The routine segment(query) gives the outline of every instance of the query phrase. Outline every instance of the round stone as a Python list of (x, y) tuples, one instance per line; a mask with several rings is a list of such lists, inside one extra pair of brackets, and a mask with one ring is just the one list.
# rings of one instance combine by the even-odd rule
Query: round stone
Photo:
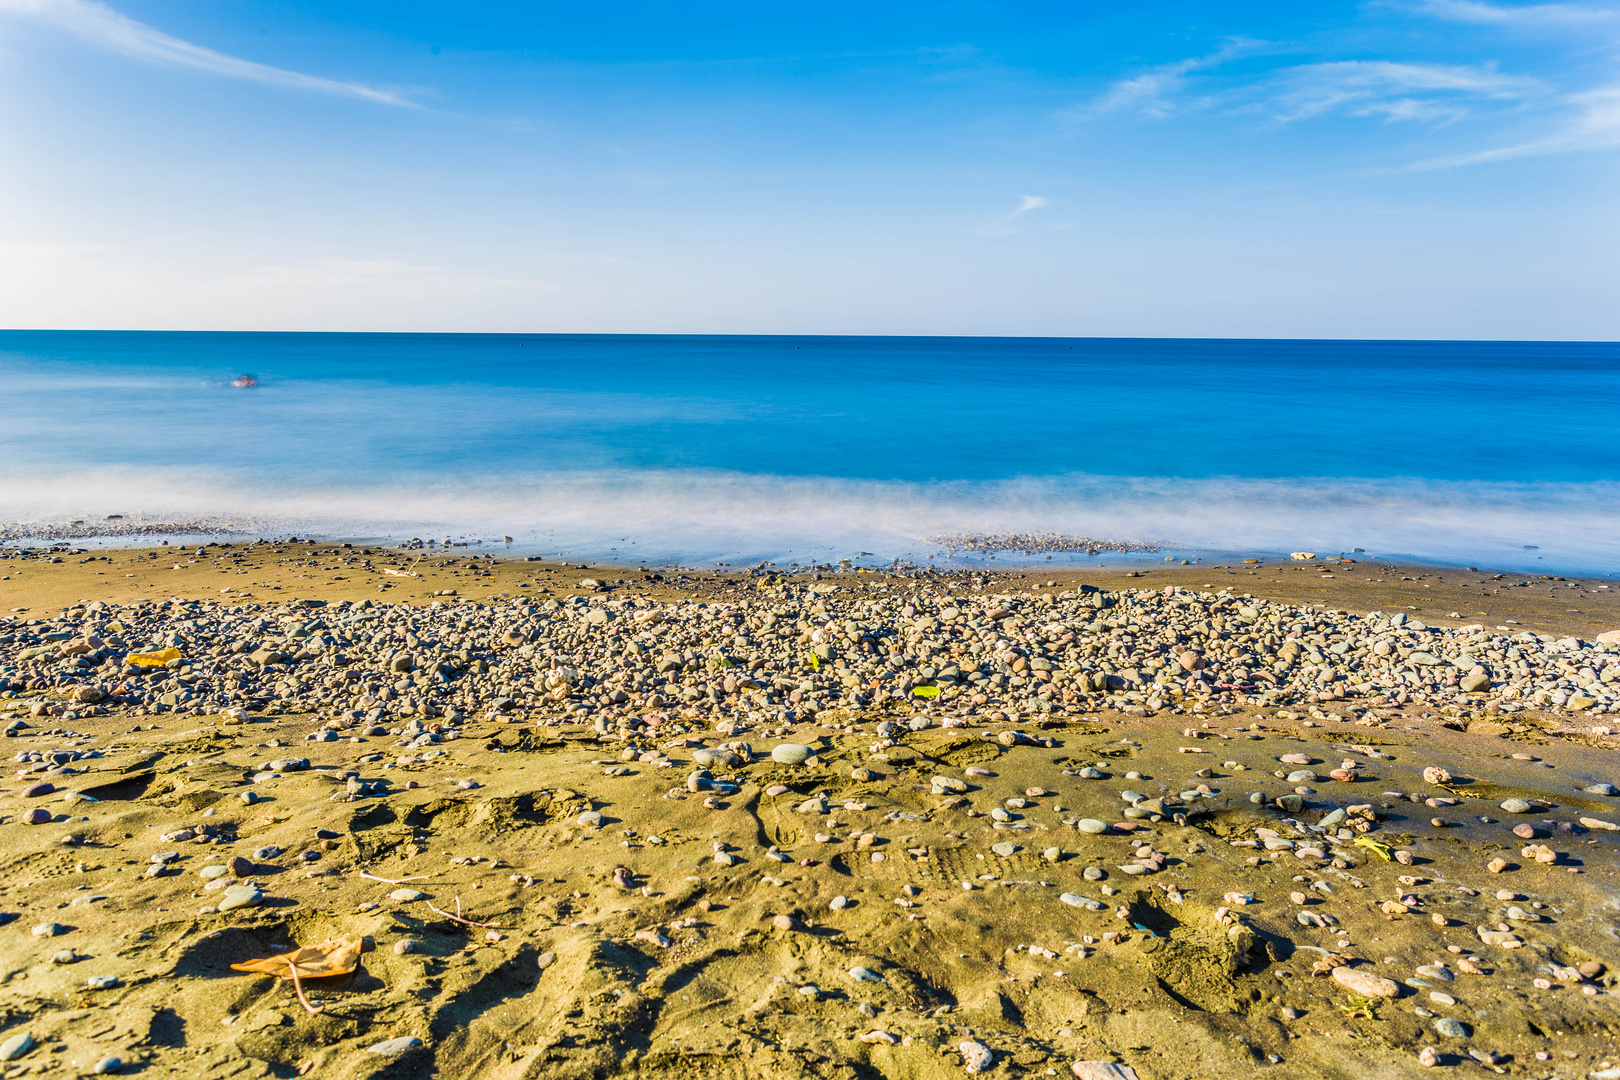
[(366, 1052), (384, 1057), (396, 1057), (423, 1045), (422, 1040), (412, 1036), (402, 1036), (374, 1044), (366, 1048)]
[(1500, 803), (1500, 808), (1505, 812), (1522, 814), (1530, 812), (1532, 808), (1531, 804), (1527, 801), (1521, 798), (1510, 798)]
[(263, 899), (263, 893), (256, 887), (249, 885), (231, 885), (224, 890), (224, 896), (218, 905), (218, 911), (222, 913), (240, 908), (257, 906)]
[(794, 766), (802, 765), (815, 753), (810, 747), (799, 744), (784, 743), (777, 746), (771, 751), (772, 760), (779, 764)]
[(1447, 1017), (1435, 1019), (1433, 1026), (1438, 1034), (1445, 1038), (1460, 1039), (1469, 1037), (1469, 1030), (1467, 1026), (1458, 1020)]
[(1368, 997), (1393, 998), (1399, 993), (1399, 986), (1391, 980), (1345, 966), (1333, 968), (1332, 975), (1333, 979), (1353, 992)]
[(1108, 831), (1108, 824), (1100, 819), (1084, 818), (1076, 822), (1078, 831), (1089, 834), (1102, 834)]

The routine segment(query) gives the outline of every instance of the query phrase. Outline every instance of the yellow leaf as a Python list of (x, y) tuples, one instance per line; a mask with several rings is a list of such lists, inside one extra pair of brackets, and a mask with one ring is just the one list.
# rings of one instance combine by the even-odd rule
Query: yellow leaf
[(936, 686), (919, 686), (912, 689), (911, 694), (916, 697), (924, 699), (933, 699), (938, 697), (940, 693), (940, 689)]
[(363, 946), (361, 939), (334, 939), (312, 946), (305, 946), (271, 958), (257, 959), (232, 965), (233, 970), (262, 973), (291, 979), (295, 970), (299, 978), (329, 977), (347, 974), (355, 970), (358, 965)]
[(138, 666), (162, 667), (172, 660), (180, 659), (182, 654), (177, 648), (169, 647), (157, 652), (130, 654), (126, 659), (127, 663)]
[(807, 657), (807, 662), (813, 670), (819, 670), (820, 664), (820, 658), (816, 653), (810, 652)]
[(1369, 849), (1385, 861), (1391, 861), (1390, 847), (1369, 837), (1363, 836), (1357, 838), (1352, 845)]

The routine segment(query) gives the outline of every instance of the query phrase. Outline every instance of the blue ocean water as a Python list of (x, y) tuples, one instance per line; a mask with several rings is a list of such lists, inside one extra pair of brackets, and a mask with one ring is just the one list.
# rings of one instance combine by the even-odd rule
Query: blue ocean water
[[(932, 537), (967, 532), (1046, 532), (1158, 542), (1175, 555), (1365, 550), (1377, 556), (1581, 572), (1620, 572), (1620, 344), (1586, 343), (227, 333), (0, 331), (0, 520), (226, 514), (271, 527), (332, 535), (514, 537), (522, 549), (660, 561), (926, 557)], [(258, 378), (250, 390), (227, 385), (241, 373)]]

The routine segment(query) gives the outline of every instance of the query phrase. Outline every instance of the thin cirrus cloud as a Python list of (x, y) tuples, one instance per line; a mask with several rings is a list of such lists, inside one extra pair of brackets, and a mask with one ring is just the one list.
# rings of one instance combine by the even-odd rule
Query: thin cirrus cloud
[[(1493, 63), (1449, 64), (1384, 60), (1337, 60), (1232, 73), (1229, 63), (1261, 43), (1235, 41), (1215, 52), (1157, 66), (1117, 81), (1091, 103), (1069, 111), (1070, 117), (1095, 120), (1111, 114), (1158, 120), (1187, 115), (1263, 118), (1268, 123), (1285, 126), (1335, 115), (1422, 124), (1434, 128), (1470, 117), (1495, 127), (1485, 148), (1415, 161), (1394, 171), (1418, 171), (1480, 165), (1520, 158), (1620, 148), (1620, 82), (1578, 88), (1558, 87), (1560, 72), (1555, 69), (1546, 79), (1503, 72)], [(1620, 19), (1620, 10), (1560, 3), (1508, 6), (1469, 0), (1426, 0), (1402, 10), (1437, 19), (1503, 26), (1587, 26)]]
[[(1166, 118), (1178, 112), (1211, 110), (1261, 115), (1284, 124), (1337, 112), (1399, 120), (1451, 120), (1467, 113), (1469, 99), (1509, 102), (1526, 99), (1546, 89), (1538, 79), (1503, 74), (1490, 64), (1466, 66), (1378, 61), (1339, 61), (1287, 66), (1247, 79), (1217, 80), (1215, 69), (1239, 53), (1235, 48), (1154, 68), (1147, 73), (1118, 81), (1084, 113), (1129, 112), (1152, 118)], [(1208, 70), (1212, 84), (1195, 90), (1187, 84), (1189, 74)]]
[(1160, 118), (1170, 116), (1180, 105), (1178, 99), (1186, 86), (1188, 76), (1197, 71), (1215, 68), (1239, 56), (1259, 49), (1265, 43), (1236, 37), (1214, 52), (1157, 66), (1133, 77), (1115, 82), (1104, 96), (1090, 105), (1074, 111), (1078, 116), (1125, 112)]
[(270, 85), (356, 98), (379, 104), (413, 108), (419, 106), (393, 92), (358, 83), (328, 79), (245, 60), (181, 40), (128, 17), (96, 0), (0, 0), (0, 12), (43, 23), (67, 32), (114, 53), (157, 64), (188, 68), (216, 75)]
[(1043, 196), (1026, 195), (1021, 197), (1018, 205), (1002, 217), (987, 225), (982, 226), (975, 230), (981, 235), (990, 236), (1002, 236), (1019, 231), (1018, 221), (1026, 215), (1049, 205), (1049, 200)]
[(1414, 163), (1406, 171), (1427, 171), (1485, 164), (1522, 158), (1577, 152), (1620, 148), (1620, 84), (1565, 96), (1563, 103), (1570, 114), (1557, 123), (1543, 136), (1475, 152), (1433, 158)]
[(1423, 0), (1416, 8), (1421, 13), (1449, 21), (1519, 27), (1540, 26), (1544, 27), (1583, 26), (1620, 19), (1620, 11), (1608, 8), (1562, 3), (1507, 5), (1486, 3), (1481, 0)]
[(1545, 90), (1538, 79), (1500, 74), (1493, 64), (1466, 66), (1369, 61), (1340, 61), (1305, 65), (1284, 69), (1253, 90), (1264, 99), (1264, 107), (1277, 121), (1292, 122), (1339, 111), (1358, 116), (1376, 116), (1390, 120), (1451, 121), (1466, 115), (1472, 101), (1518, 102)]

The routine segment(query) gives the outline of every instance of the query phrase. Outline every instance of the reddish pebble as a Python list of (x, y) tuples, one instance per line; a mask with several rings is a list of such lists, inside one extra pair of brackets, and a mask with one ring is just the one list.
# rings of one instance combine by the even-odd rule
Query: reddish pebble
[(1522, 823), (1515, 826), (1512, 831), (1517, 836), (1526, 839), (1531, 839), (1537, 837), (1537, 831), (1533, 826), (1527, 823)]

